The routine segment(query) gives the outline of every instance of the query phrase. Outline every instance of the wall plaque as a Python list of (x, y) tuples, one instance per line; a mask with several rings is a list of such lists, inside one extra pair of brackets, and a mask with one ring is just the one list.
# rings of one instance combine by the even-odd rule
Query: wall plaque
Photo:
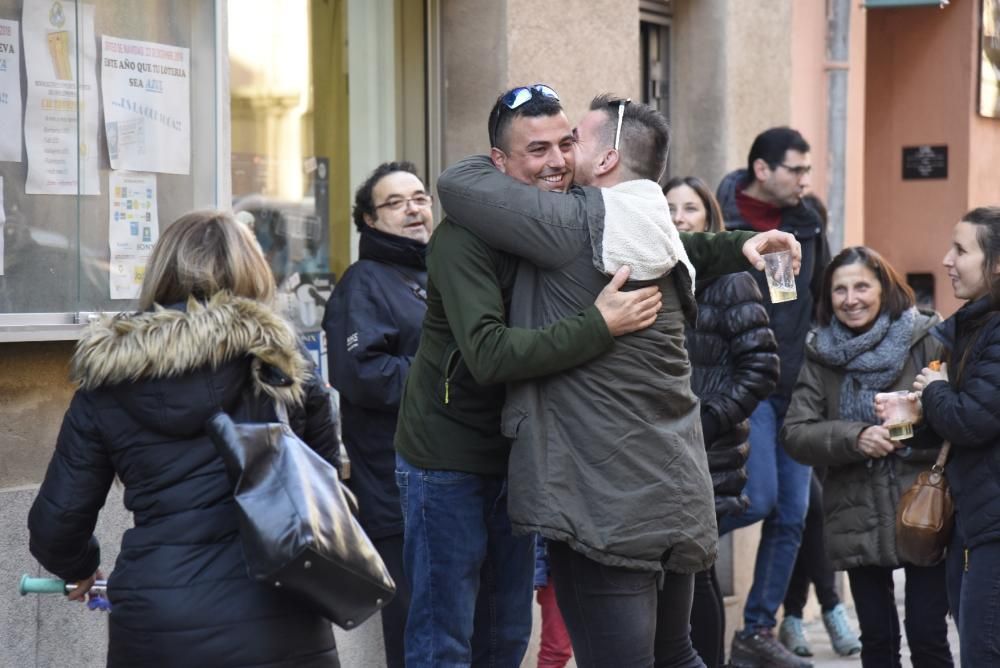
[(948, 145), (924, 146), (902, 147), (902, 180), (943, 179), (948, 179)]

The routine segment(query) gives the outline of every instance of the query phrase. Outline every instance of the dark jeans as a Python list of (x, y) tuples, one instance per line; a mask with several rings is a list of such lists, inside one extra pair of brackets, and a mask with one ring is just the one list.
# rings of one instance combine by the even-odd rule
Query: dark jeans
[[(914, 668), (929, 668), (950, 667), (954, 665), (948, 642), (946, 617), (948, 606), (945, 582), (945, 569), (943, 563), (933, 567), (905, 566), (905, 629)], [(900, 628), (893, 585), (893, 569), (889, 567), (863, 566), (847, 570), (861, 633), (862, 651), (861, 656), (862, 666), (866, 668), (901, 668), (900, 651)], [(971, 664), (986, 667), (987, 663)]]
[(1000, 667), (1000, 575), (1000, 541), (994, 541), (977, 546), (966, 554), (957, 529), (947, 557), (948, 585), (948, 596), (959, 632), (961, 664), (963, 668)]
[(646, 668), (650, 666), (677, 668), (704, 668), (704, 664), (691, 646), (689, 622), (693, 592), (693, 576), (665, 573), (663, 579), (663, 589), (658, 591), (658, 574), (604, 565), (586, 557), (560, 542), (548, 541), (551, 576), (555, 584), (558, 603), (571, 638), (577, 665), (581, 668)]
[(410, 602), (410, 588), (404, 572), (403, 555), (404, 535), (399, 534), (376, 539), (372, 541), (386, 566), (396, 585), (396, 593), (392, 600), (381, 611), (383, 637), (387, 668), (401, 668), (405, 667), (404, 654), (404, 634)]
[(404, 519), (404, 565), (411, 589), (411, 611), (406, 625), (405, 640), (406, 665), (412, 668), (440, 668), (456, 666), (519, 666), (526, 650), (531, 632), (534, 559), (534, 536), (513, 536), (507, 510), (506, 477), (417, 468), (397, 456), (397, 477)]
[(809, 584), (813, 584), (822, 612), (829, 612), (841, 602), (835, 586), (835, 573), (827, 556), (824, 535), (824, 521), (822, 487), (819, 475), (814, 471), (810, 485), (809, 505), (799, 551), (784, 600), (784, 615), (802, 618), (808, 594)]
[(691, 616), (691, 640), (693, 647), (708, 668), (718, 668), (722, 665), (725, 655), (724, 645), (725, 641), (725, 611), (723, 595), (714, 565), (707, 570), (694, 575), (694, 592)]

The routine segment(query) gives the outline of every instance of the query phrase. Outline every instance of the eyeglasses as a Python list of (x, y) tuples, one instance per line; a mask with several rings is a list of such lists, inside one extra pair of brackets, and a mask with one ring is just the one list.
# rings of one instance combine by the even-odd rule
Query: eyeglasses
[(558, 102), (560, 98), (556, 92), (546, 84), (537, 83), (532, 85), (514, 88), (502, 95), (498, 100), (497, 112), (490, 130), (490, 137), (491, 145), (496, 145), (496, 134), (504, 107), (511, 110), (516, 109), (531, 100), (534, 96), (533, 90), (540, 95)]
[(812, 166), (810, 165), (789, 166), (779, 162), (775, 167), (782, 167), (797, 177), (801, 177), (811, 172)]
[(623, 118), (626, 105), (627, 105), (632, 101), (629, 97), (618, 102), (618, 115), (616, 131), (615, 135), (614, 148), (617, 152), (619, 148), (620, 139), (623, 122)]
[(403, 209), (407, 204), (411, 202), (417, 207), (423, 208), (431, 206), (433, 202), (433, 196), (425, 193), (421, 193), (408, 198), (400, 197), (392, 197), (385, 202), (374, 207), (375, 210), (386, 208), (393, 211), (397, 211)]

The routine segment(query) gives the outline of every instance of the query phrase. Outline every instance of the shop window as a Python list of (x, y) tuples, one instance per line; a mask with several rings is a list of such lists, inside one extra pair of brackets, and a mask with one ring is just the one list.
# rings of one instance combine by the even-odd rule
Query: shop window
[(232, 134), (232, 207), (253, 227), (280, 286), (296, 274), (311, 274), (328, 271), (327, 221), (319, 217), (326, 211), (325, 202), (316, 207), (316, 176), (326, 177), (328, 166), (317, 160), (313, 150), (313, 108), (311, 90), (312, 67), (309, 6), (307, 0), (230, 0), (228, 24)]
[(0, 340), (74, 339), (91, 313), (134, 309), (148, 254), (164, 226), (191, 209), (219, 205), (219, 146), (220, 126), (217, 83), (220, 66), (216, 44), (216, 3), (199, 0), (97, 0), (87, 3), (58, 0), (0, 0), (0, 178), (2, 182), (0, 253)]
[(640, 21), (640, 69), (643, 88), (643, 101), (669, 116), (670, 77), (670, 42), (671, 10), (669, 2), (658, 2), (645, 1), (641, 4)]

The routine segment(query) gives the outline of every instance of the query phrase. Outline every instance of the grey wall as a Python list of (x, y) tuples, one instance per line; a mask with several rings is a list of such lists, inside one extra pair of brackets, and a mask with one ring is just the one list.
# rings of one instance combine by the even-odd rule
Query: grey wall
[(791, 64), (792, 0), (757, 0), (751, 3), (738, 0), (673, 0), (674, 18), (671, 35), (673, 41), (671, 75), (671, 121), (674, 133), (671, 165), (674, 176), (696, 175), (705, 180), (713, 189), (727, 172), (745, 164), (750, 145), (757, 134), (768, 127), (789, 123), (791, 119)]

